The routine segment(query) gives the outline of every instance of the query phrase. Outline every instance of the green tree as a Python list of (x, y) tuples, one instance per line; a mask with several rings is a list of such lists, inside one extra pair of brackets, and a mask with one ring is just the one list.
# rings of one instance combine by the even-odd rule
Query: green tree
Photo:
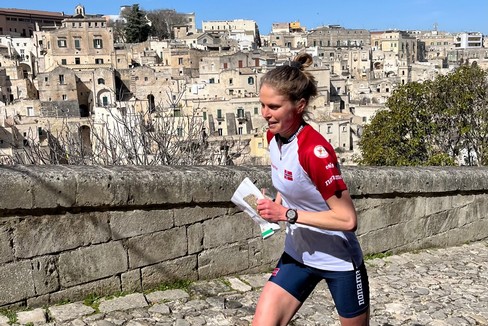
[(131, 43), (138, 43), (146, 41), (148, 39), (150, 28), (149, 22), (144, 11), (140, 9), (138, 4), (135, 4), (130, 7), (130, 9), (123, 10), (122, 15), (126, 20), (126, 24), (124, 29), (126, 42)]
[(147, 12), (147, 17), (151, 22), (151, 26), (150, 35), (156, 37), (161, 40), (164, 39), (170, 39), (174, 38), (173, 27), (176, 25), (180, 25), (186, 23), (184, 16), (178, 13), (174, 10), (164, 9), (158, 9)]
[(397, 166), (420, 165), (453, 165), (464, 158), (463, 164), (474, 165), (488, 165), (488, 73), (476, 66), (463, 65), (450, 74), (439, 76), (432, 81), (421, 83), (409, 83), (396, 89), (388, 100), (386, 106), (390, 109), (378, 112), (369, 125), (365, 126), (363, 134), (359, 144), (362, 156), (358, 163), (368, 165), (384, 165)]

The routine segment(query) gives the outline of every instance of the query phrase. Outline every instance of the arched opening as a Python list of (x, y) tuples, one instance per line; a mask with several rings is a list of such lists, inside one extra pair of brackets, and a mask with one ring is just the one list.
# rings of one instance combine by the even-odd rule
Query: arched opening
[(90, 127), (85, 125), (81, 126), (80, 126), (78, 131), (79, 135), (81, 151), (82, 156), (91, 156), (92, 154), (92, 150), (90, 134)]
[(155, 99), (153, 94), (149, 94), (147, 97), (148, 103), (148, 109), (150, 113), (156, 112), (155, 111)]

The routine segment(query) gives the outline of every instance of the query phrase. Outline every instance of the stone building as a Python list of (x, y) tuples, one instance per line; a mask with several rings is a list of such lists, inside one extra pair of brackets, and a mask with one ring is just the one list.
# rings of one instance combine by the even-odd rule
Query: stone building
[(211, 21), (202, 21), (202, 32), (215, 33), (225, 35), (230, 35), (231, 33), (235, 33), (239, 32), (245, 35), (248, 35), (252, 37), (254, 43), (253, 48), (260, 47), (261, 45), (261, 41), (259, 29), (257, 24), (254, 20), (237, 19), (233, 20)]
[(35, 31), (44, 26), (60, 26), (62, 21), (69, 16), (64, 14), (63, 12), (52, 12), (33, 10), (28, 10), (9, 8), (0, 8), (0, 35), (9, 35), (15, 37), (32, 37)]
[(79, 4), (75, 9), (75, 16), (63, 20), (61, 27), (49, 28), (35, 33), (35, 37), (39, 51), (38, 55), (40, 71), (47, 72), (52, 70), (58, 66), (63, 66), (76, 70), (117, 67), (117, 63), (115, 60), (114, 45), (112, 29), (108, 27), (104, 17), (96, 15), (86, 15), (84, 7)]
[(311, 47), (323, 47), (346, 48), (352, 48), (357, 47), (359, 48), (370, 45), (370, 33), (368, 30), (360, 29), (347, 29), (338, 25), (328, 25), (311, 30), (307, 37), (307, 45)]

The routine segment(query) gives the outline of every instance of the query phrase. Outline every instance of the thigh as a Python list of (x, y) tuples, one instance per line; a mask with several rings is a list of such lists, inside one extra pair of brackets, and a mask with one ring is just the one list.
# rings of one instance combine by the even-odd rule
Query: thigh
[(268, 281), (264, 287), (258, 301), (252, 324), (254, 326), (266, 326), (287, 325), (297, 311), (301, 306), (302, 302), (298, 300), (292, 295), (275, 283)]
[(363, 262), (361, 266), (356, 268), (355, 270), (343, 272), (326, 272), (326, 280), (338, 312), (341, 317), (346, 318), (353, 318), (362, 315), (368, 311), (369, 307), (369, 286), (367, 272)]
[(308, 267), (296, 261), (288, 255), (284, 253), (273, 272), (271, 277), (264, 287), (257, 305), (253, 321), (253, 325), (286, 325), (291, 319), (302, 304), (313, 290), (315, 286), (321, 278), (314, 275)]
[(269, 280), (282, 288), (295, 297), (299, 301), (303, 303), (308, 297), (322, 278), (321, 276), (316, 274), (313, 268), (308, 267), (297, 261), (284, 252), (277, 266), (274, 270)]

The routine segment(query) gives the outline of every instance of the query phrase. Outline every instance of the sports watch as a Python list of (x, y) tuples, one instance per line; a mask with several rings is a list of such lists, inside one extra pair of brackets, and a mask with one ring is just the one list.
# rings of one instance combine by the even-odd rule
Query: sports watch
[(285, 217), (286, 215), (287, 221), (288, 223), (292, 224), (296, 223), (298, 217), (297, 210), (295, 209), (288, 209), (286, 212)]

